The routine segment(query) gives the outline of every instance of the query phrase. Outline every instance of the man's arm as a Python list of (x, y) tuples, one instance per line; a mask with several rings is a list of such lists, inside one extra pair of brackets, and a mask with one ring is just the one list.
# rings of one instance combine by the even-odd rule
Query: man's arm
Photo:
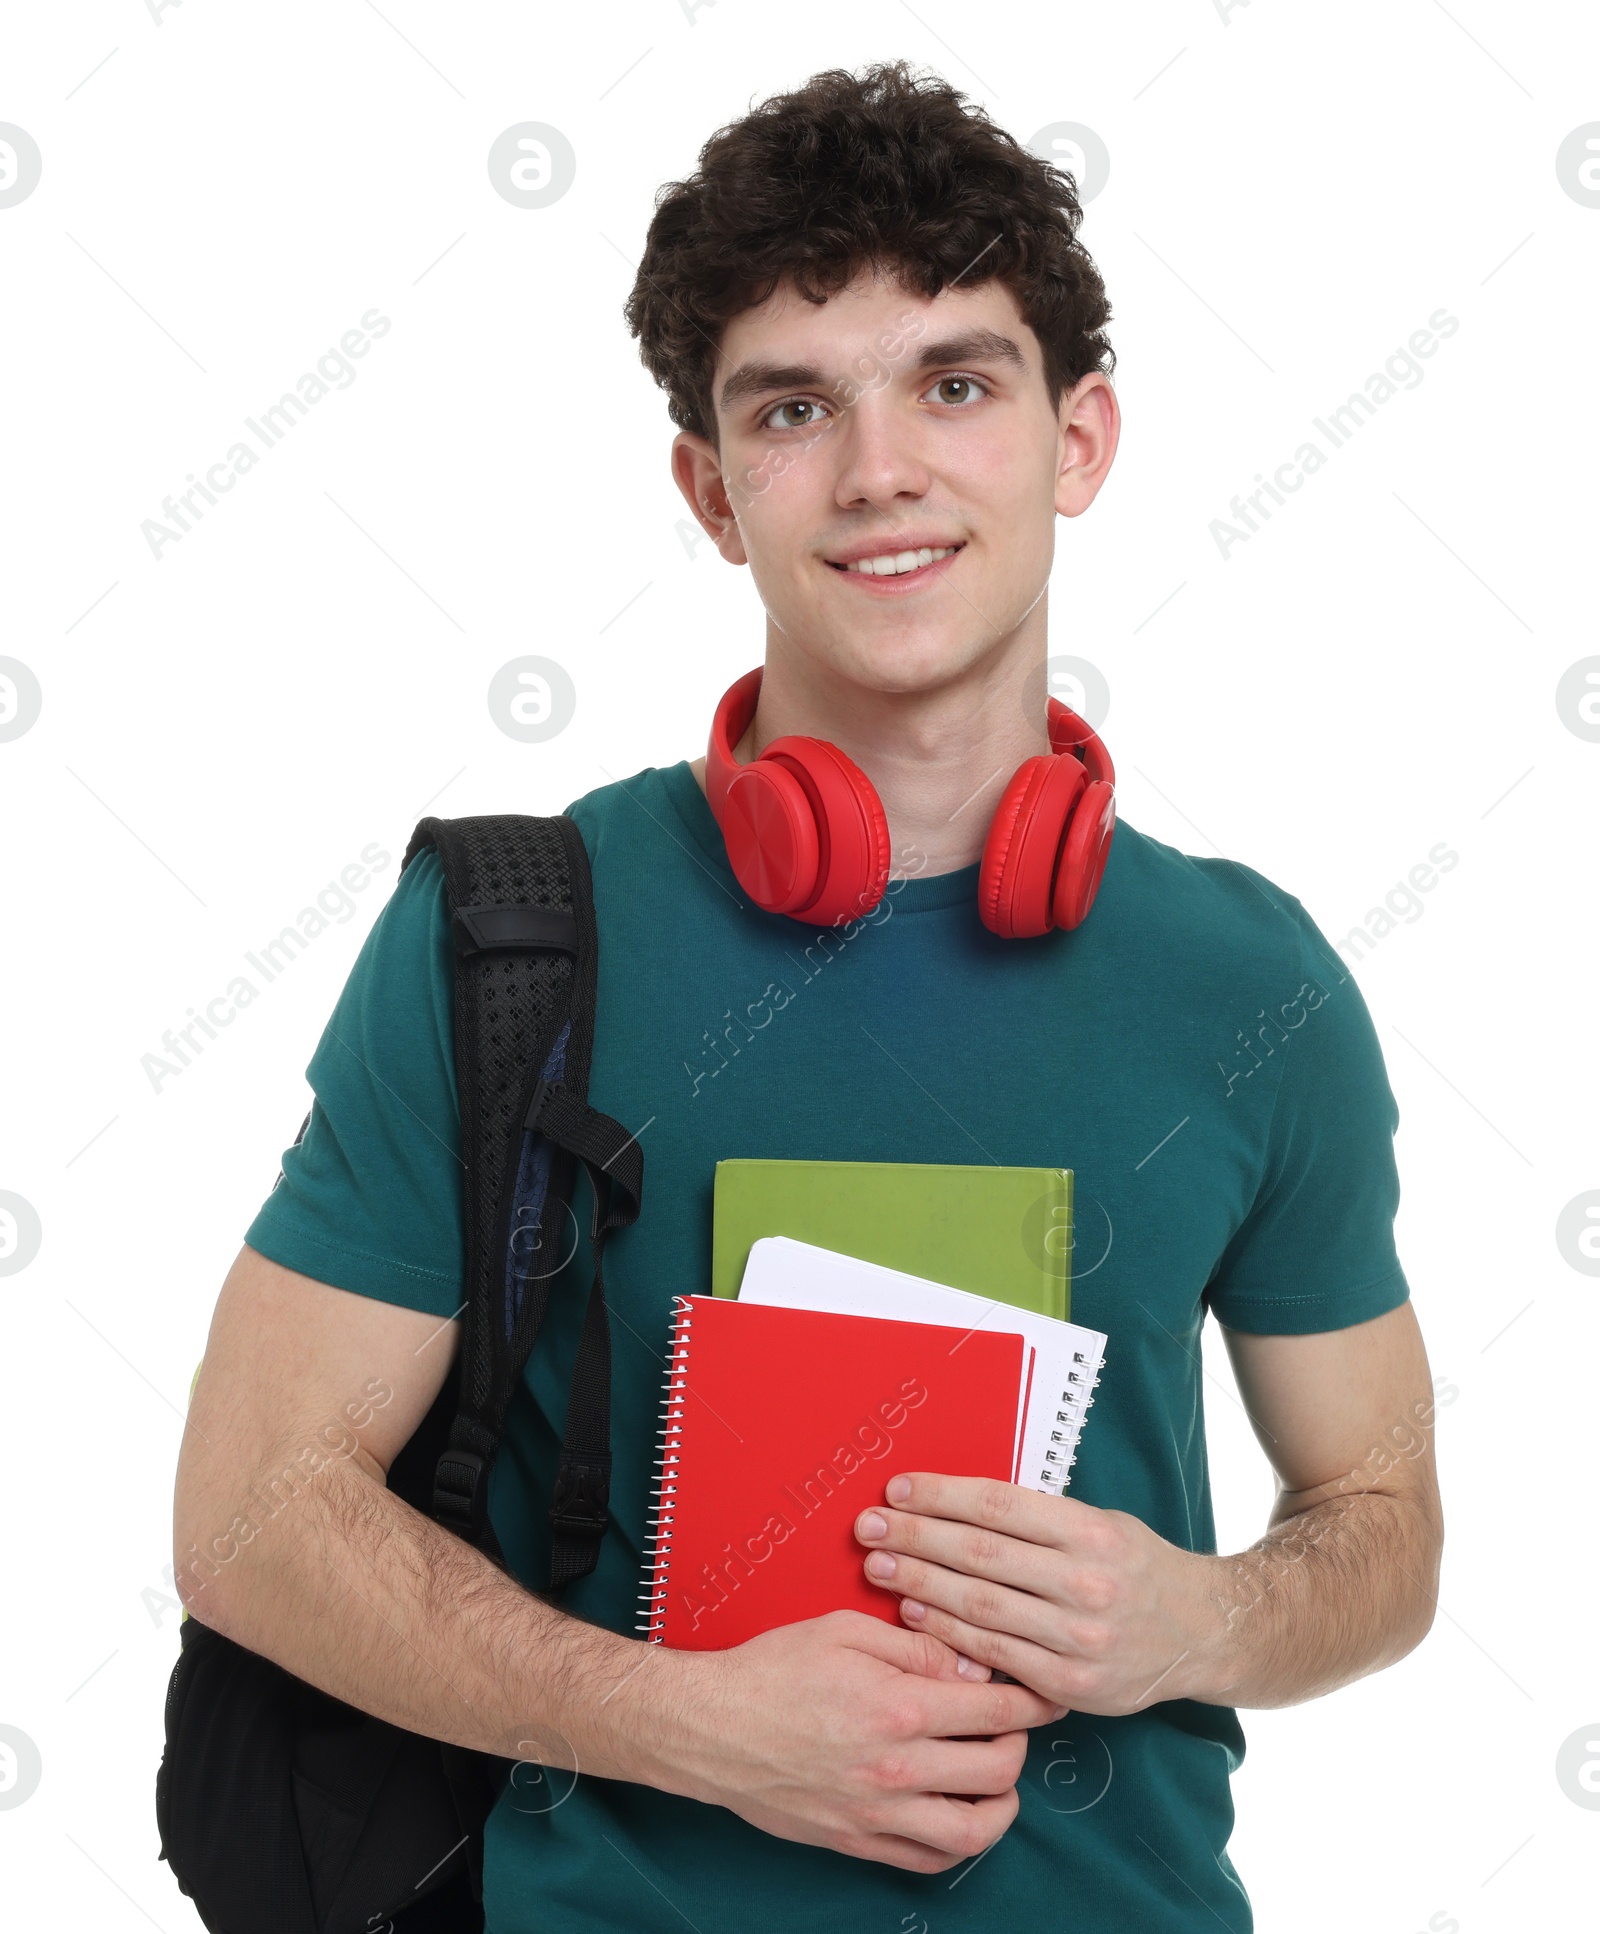
[(1246, 1707), (1282, 1706), (1314, 1697), (1398, 1660), (1420, 1641), (1433, 1621), (1443, 1529), (1434, 1463), (1432, 1386), (1420, 1332), (1409, 1303), (1360, 1325), (1305, 1337), (1224, 1333), (1247, 1410), (1280, 1484), (1267, 1532), (1247, 1552), (1229, 1556), (1194, 1554), (1173, 1546), (1128, 1514), (980, 1480), (911, 1473), (889, 1480), (887, 1505), (858, 1519), (868, 1578), (901, 1596), (905, 1623), (1079, 1711), (1121, 1715), (1176, 1696)]
[(1059, 1703), (1001, 1683), (939, 1642), (855, 1612), (784, 1628), (722, 1653), (683, 1653), (625, 1638), (559, 1611), (386, 1489), (387, 1467), (427, 1412), (453, 1362), (457, 1326), (302, 1277), (245, 1248), (221, 1291), (183, 1442), (175, 1502), (175, 1572), (185, 1604), (199, 1620), (342, 1700), (414, 1731), (492, 1753), (657, 1787), (731, 1809), (767, 1832), (917, 1871), (941, 1871), (988, 1848), (1012, 1822), (1028, 1727), (1060, 1716)]

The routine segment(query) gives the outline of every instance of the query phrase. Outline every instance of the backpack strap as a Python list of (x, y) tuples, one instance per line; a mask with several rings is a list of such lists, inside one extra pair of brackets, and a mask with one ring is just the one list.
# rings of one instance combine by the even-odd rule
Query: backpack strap
[(503, 1563), (487, 1514), (488, 1475), (499, 1447), (509, 1403), (545, 1319), (552, 1280), (576, 1246), (570, 1198), (578, 1164), (587, 1172), (592, 1197), (591, 1243), (594, 1271), (574, 1367), (553, 1501), (551, 1590), (592, 1572), (607, 1523), (610, 1470), (610, 1349), (602, 1264), (606, 1237), (637, 1218), (642, 1188), (643, 1156), (635, 1136), (587, 1101), (597, 985), (597, 940), (589, 862), (577, 826), (568, 818), (503, 815), (419, 822), (401, 866), (431, 846), (443, 865), (455, 950), (454, 1042), (460, 1103), (466, 1297), (456, 1413), (434, 1477), (433, 1516)]

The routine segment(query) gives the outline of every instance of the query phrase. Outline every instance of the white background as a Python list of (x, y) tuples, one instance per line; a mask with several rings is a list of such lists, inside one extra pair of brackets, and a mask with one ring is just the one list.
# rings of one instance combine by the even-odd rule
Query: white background
[[(761, 654), (761, 617), (747, 576), (681, 541), (665, 410), (619, 317), (659, 183), (686, 174), (710, 131), (819, 68), (902, 55), (940, 70), (1022, 140), (1061, 120), (1092, 126), (1112, 158), (1082, 235), (1109, 283), (1125, 435), (1114, 475), (1089, 515), (1059, 528), (1051, 643), (1105, 673), (1124, 817), (1184, 850), (1236, 856), (1298, 895), (1339, 938), (1442, 839), (1461, 861), (1360, 967), (1400, 1106), (1401, 1250), (1437, 1371), (1457, 1394), (1439, 1414), (1449, 1540), (1436, 1630), (1401, 1667), (1297, 1711), (1249, 1715), (1234, 1851), (1265, 1934), (1589, 1925), (1600, 1820), (1557, 1785), (1557, 1747), (1600, 1716), (1590, 1492), (1600, 1285), (1557, 1252), (1557, 1213), (1600, 1181), (1593, 1112), (1594, 805), (1600, 754), (1557, 715), (1557, 678), (1592, 653), (1594, 336), (1600, 215), (1561, 189), (1557, 145), (1600, 114), (1600, 31), (1581, 10), (1462, 0), (1320, 6), (1180, 0), (1116, 9), (853, 0), (794, 6), (618, 0), (602, 9), (291, 0), (272, 6), (84, 0), (12, 11), (0, 32), (0, 113), (40, 145), (41, 185), (0, 217), (6, 620), (0, 644), (42, 683), (39, 723), (0, 749), (9, 921), (0, 1181), (43, 1219), (38, 1258), (0, 1283), (8, 1449), (0, 1718), (38, 1743), (43, 1782), (0, 1822), (9, 1918), (22, 1927), (197, 1928), (157, 1851), (150, 1793), (177, 1620), (163, 1579), (179, 1418), (217, 1288), (308, 1101), (302, 1070), (421, 811), (553, 810), (604, 781), (698, 752), (715, 696)], [(158, 562), (139, 525), (375, 306), (394, 326), (335, 391)], [(155, 1091), (140, 1062), (372, 841), (392, 856), (383, 876), (188, 1069)], [(1224, 560), (1207, 528), (1442, 306), (1460, 329), (1284, 509)], [(1207, 1393), (1223, 1546), (1257, 1535), (1271, 1491), (1212, 1332)], [(542, 746), (502, 734), (485, 704), (491, 674), (526, 651), (558, 658), (577, 684), (575, 722)], [(576, 185), (553, 207), (516, 209), (490, 189), (489, 143), (522, 120), (553, 122), (577, 151)]]

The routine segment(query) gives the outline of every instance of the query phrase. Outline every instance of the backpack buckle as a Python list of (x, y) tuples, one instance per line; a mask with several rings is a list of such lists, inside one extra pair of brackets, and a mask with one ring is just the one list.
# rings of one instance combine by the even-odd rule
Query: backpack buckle
[(487, 1485), (484, 1481), (488, 1466), (485, 1459), (475, 1452), (451, 1448), (442, 1454), (436, 1467), (433, 1501), (434, 1516), (459, 1534), (475, 1542), (486, 1521)]
[(557, 1475), (549, 1517), (553, 1529), (569, 1536), (601, 1538), (609, 1522), (607, 1504), (610, 1471), (608, 1458), (605, 1463), (563, 1463)]

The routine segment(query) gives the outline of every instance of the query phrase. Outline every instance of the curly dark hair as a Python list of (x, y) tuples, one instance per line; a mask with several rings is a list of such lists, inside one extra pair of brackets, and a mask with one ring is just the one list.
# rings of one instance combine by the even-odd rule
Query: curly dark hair
[(894, 273), (907, 289), (932, 297), (946, 287), (997, 279), (1010, 289), (1041, 346), (1051, 403), (1092, 369), (1115, 370), (1115, 357), (1104, 330), (1112, 314), (1100, 273), (1076, 236), (1083, 215), (1072, 176), (1032, 154), (939, 76), (919, 77), (899, 61), (818, 73), (797, 90), (772, 97), (707, 140), (692, 179), (661, 188), (638, 273), (624, 313), (646, 366), (668, 396), (669, 415), (678, 426), (718, 442), (711, 388), (718, 343), (727, 320), (767, 299), (786, 277), (806, 300), (820, 304), (868, 266)]

